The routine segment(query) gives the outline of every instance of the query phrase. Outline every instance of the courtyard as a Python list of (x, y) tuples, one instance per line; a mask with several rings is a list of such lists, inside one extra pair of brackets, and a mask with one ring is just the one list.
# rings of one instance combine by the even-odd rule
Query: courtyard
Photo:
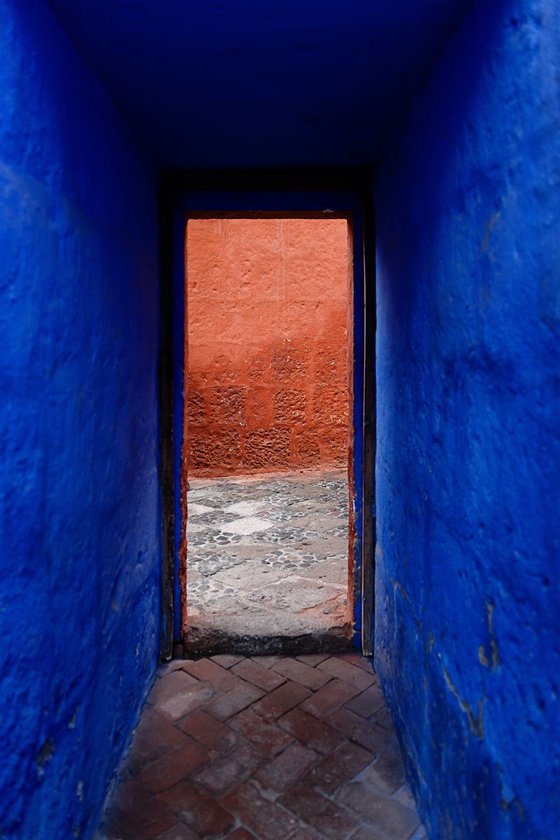
[(215, 652), (231, 650), (253, 653), (280, 651), (340, 650), (349, 646), (350, 628), (348, 597), (348, 479), (344, 469), (318, 472), (302, 472), (278, 475), (213, 479), (191, 479), (188, 494), (187, 534), (187, 598), (188, 642), (195, 650)]

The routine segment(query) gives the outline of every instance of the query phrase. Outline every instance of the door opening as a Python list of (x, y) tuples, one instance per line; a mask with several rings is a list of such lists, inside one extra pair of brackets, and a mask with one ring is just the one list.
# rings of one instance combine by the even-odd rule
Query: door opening
[(352, 343), (352, 247), (348, 219), (338, 216), (226, 216), (188, 219), (186, 229), (185, 278), (186, 326), (184, 467), (188, 477), (186, 576), (186, 644), (197, 652), (234, 650), (238, 652), (338, 650), (351, 645), (351, 611), (349, 592), (354, 554), (349, 547), (349, 483), (351, 469)]
[[(172, 325), (168, 343), (164, 341), (162, 355), (162, 462), (164, 515), (164, 539), (162, 641), (164, 656), (181, 654), (185, 644), (197, 643), (196, 629), (203, 614), (201, 594), (213, 589), (231, 589), (227, 593), (235, 604), (238, 620), (236, 632), (218, 635), (198, 652), (219, 651), (243, 644), (243, 625), (239, 616), (243, 611), (230, 575), (226, 572), (217, 579), (223, 586), (209, 586), (200, 562), (212, 563), (208, 550), (205, 557), (197, 557), (193, 550), (204, 552), (204, 540), (212, 533), (211, 542), (224, 546), (245, 543), (246, 534), (239, 533), (251, 523), (236, 521), (262, 517), (263, 508), (251, 510), (246, 489), (240, 491), (239, 484), (256, 483), (265, 477), (273, 481), (285, 481), (291, 471), (315, 484), (314, 491), (327, 506), (332, 521), (315, 522), (315, 530), (306, 522), (312, 540), (330, 530), (332, 537), (342, 538), (350, 548), (344, 552), (346, 609), (339, 625), (340, 647), (349, 643), (358, 648), (371, 636), (370, 628), (363, 625), (362, 580), (367, 573), (367, 564), (373, 561), (373, 545), (363, 543), (366, 521), (373, 513), (373, 508), (363, 509), (364, 485), (363, 464), (367, 447), (364, 440), (368, 428), (364, 412), (364, 347), (366, 294), (364, 272), (363, 198), (359, 192), (320, 192), (311, 190), (304, 192), (238, 192), (189, 191), (175, 194), (169, 207), (172, 237), (163, 252), (171, 257), (169, 276), (174, 277), (169, 296), (163, 299), (164, 324)], [(213, 379), (207, 370), (200, 381), (200, 370), (194, 370), (207, 351), (191, 354), (192, 324), (189, 319), (198, 310), (189, 283), (189, 240), (195, 224), (214, 222), (214, 236), (220, 224), (223, 229), (235, 222), (242, 226), (255, 221), (265, 222), (278, 232), (279, 228), (326, 221), (340, 225), (346, 247), (345, 294), (346, 425), (344, 447), (348, 465), (347, 471), (337, 463), (322, 461), (326, 450), (336, 451), (335, 437), (341, 441), (343, 423), (338, 422), (338, 431), (313, 437), (305, 425), (317, 403), (312, 388), (326, 384), (307, 374), (317, 369), (307, 333), (306, 350), (300, 357), (307, 366), (308, 373), (300, 376), (296, 368), (286, 372), (284, 382), (274, 384), (268, 374), (259, 379), (258, 364), (251, 380), (265, 397), (269, 412), (266, 423), (266, 409), (250, 391), (249, 382), (235, 383), (234, 370), (223, 364), (228, 353), (216, 352), (221, 339), (243, 346), (235, 337), (248, 331), (238, 307), (233, 316), (221, 313), (223, 328), (211, 326), (215, 336), (210, 373), (219, 374)], [(257, 542), (271, 545), (277, 553), (260, 564), (275, 568), (280, 579), (260, 592), (269, 607), (280, 618), (287, 600), (281, 594), (281, 582), (299, 561), (305, 572), (290, 582), (298, 592), (313, 589), (308, 583), (317, 552), (301, 542), (302, 530), (286, 521), (286, 504), (273, 505), (287, 488), (278, 486), (264, 489), (269, 515), (264, 527), (256, 523)], [(320, 313), (321, 295), (307, 295), (308, 289), (299, 300), (274, 301), (273, 306), (292, 316), (282, 321), (289, 326), (288, 334), (278, 336), (285, 342), (268, 368), (281, 368), (282, 355), (292, 364), (298, 359), (286, 353), (286, 339), (295, 338), (298, 324), (297, 311), (309, 314), (309, 303)], [(209, 491), (208, 482), (226, 479), (236, 491), (225, 499), (218, 499), (214, 507), (219, 510), (229, 508), (219, 522), (211, 523), (213, 513), (205, 509), (203, 495)], [(290, 650), (290, 642), (285, 646), (273, 623), (268, 622), (266, 635), (257, 637), (279, 652)], [(267, 326), (256, 333), (270, 334), (272, 295), (263, 294), (260, 303), (261, 323)], [(226, 450), (228, 475), (217, 476), (205, 461), (206, 453), (212, 451), (215, 463)], [(324, 399), (319, 414), (326, 418), (336, 413), (337, 398)], [(313, 630), (299, 634), (300, 651), (313, 649)], [(288, 536), (287, 552), (277, 544), (273, 529), (279, 525)], [(250, 322), (254, 327), (259, 302), (244, 282), (246, 298), (254, 303)], [(268, 272), (278, 271), (278, 241), (275, 247), (276, 269), (268, 253)], [(315, 259), (324, 265), (328, 248), (324, 242)], [(247, 369), (248, 348), (247, 341), (238, 356)], [(310, 397), (297, 392), (311, 388), (311, 411), (306, 413), (305, 404)], [(226, 283), (221, 301), (230, 304), (235, 296), (228, 292)], [(274, 283), (264, 267), (264, 285)], [(328, 348), (323, 345), (321, 359), (328, 362)], [(297, 435), (290, 425), (289, 417), (297, 419)], [(208, 279), (215, 267), (215, 261), (210, 260), (210, 272), (203, 272)], [(167, 377), (168, 359), (172, 360), (172, 378)], [(207, 400), (202, 392), (208, 385), (212, 398)], [(324, 474), (326, 468), (340, 472), (332, 477)], [(340, 351), (333, 368), (340, 373)], [(299, 517), (304, 519), (304, 513), (287, 504)], [(212, 404), (222, 418), (217, 424)], [(301, 317), (299, 322), (309, 326), (309, 318)], [(245, 261), (246, 274), (251, 275), (250, 265)], [(198, 425), (198, 443), (192, 430)], [(306, 463), (296, 462), (299, 456), (308, 459)], [(220, 307), (210, 305), (218, 317)], [(238, 429), (232, 429), (231, 420), (237, 421)], [(239, 556), (235, 556), (233, 566), (239, 565)], [(370, 312), (375, 298), (369, 297)], [(272, 320), (282, 323), (277, 313)], [(222, 549), (215, 560), (226, 553)], [(187, 479), (192, 483), (187, 491)]]

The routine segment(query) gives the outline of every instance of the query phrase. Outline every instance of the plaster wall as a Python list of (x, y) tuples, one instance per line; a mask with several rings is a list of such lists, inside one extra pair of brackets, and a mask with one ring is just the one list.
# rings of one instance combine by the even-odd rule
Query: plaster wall
[(375, 186), (378, 232), (378, 384), (376, 665), (409, 759), (410, 772), (431, 840), (557, 838), (560, 818), (560, 638), (558, 556), (560, 356), (560, 144), (559, 75), (560, 7), (551, 0), (511, 0), (497, 3), (478, 2), (446, 50), (417, 100), (401, 135), (389, 151)]
[(346, 219), (190, 219), (187, 226), (186, 255), (188, 344), (187, 403), (187, 435), (189, 475), (204, 476), (346, 465), (348, 458), (348, 334), (349, 304), (348, 225)]
[(92, 837), (106, 788), (126, 744), (155, 669), (158, 647), (160, 546), (156, 432), (156, 382), (158, 299), (156, 271), (156, 203), (154, 175), (98, 83), (86, 70), (40, 0), (5, 0), (0, 5), (0, 252), (2, 256), (0, 331), (1, 452), (0, 695), (0, 834), (4, 840), (55, 840)]

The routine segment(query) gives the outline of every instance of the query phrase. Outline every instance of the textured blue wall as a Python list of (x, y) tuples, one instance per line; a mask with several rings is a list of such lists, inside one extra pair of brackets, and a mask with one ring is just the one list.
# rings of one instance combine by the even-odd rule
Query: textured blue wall
[(4, 0), (0, 5), (0, 250), (1, 257), (0, 380), (2, 415), (0, 428), (2, 537), (0, 583), (0, 721), (0, 835), (7, 840), (67, 840), (90, 835), (101, 807), (106, 786), (125, 745), (157, 662), (159, 559), (156, 394), (158, 295), (156, 272), (156, 205), (153, 172), (136, 150), (99, 84), (86, 72), (53, 19), (36, 0)]
[(559, 544), (560, 268), (560, 6), (553, 0), (479, 1), (458, 36), (452, 41), (417, 100), (405, 130), (387, 158), (376, 185), (378, 232), (378, 497), (377, 665), (410, 759), (409, 766), (433, 840), (464, 838), (558, 838), (560, 828), (560, 631), (558, 557)]

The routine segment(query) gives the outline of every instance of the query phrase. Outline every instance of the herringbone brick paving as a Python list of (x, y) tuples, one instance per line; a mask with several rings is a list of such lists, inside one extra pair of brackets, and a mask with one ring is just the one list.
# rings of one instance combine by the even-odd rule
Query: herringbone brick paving
[(119, 778), (118, 787), (106, 813), (99, 840), (226, 840), (347, 840), (420, 840), (426, 836), (417, 816), (405, 779), (401, 759), (384, 700), (369, 660), (353, 653), (335, 656), (321, 655), (290, 657), (263, 656), (248, 658), (229, 655), (175, 661), (161, 669)]

